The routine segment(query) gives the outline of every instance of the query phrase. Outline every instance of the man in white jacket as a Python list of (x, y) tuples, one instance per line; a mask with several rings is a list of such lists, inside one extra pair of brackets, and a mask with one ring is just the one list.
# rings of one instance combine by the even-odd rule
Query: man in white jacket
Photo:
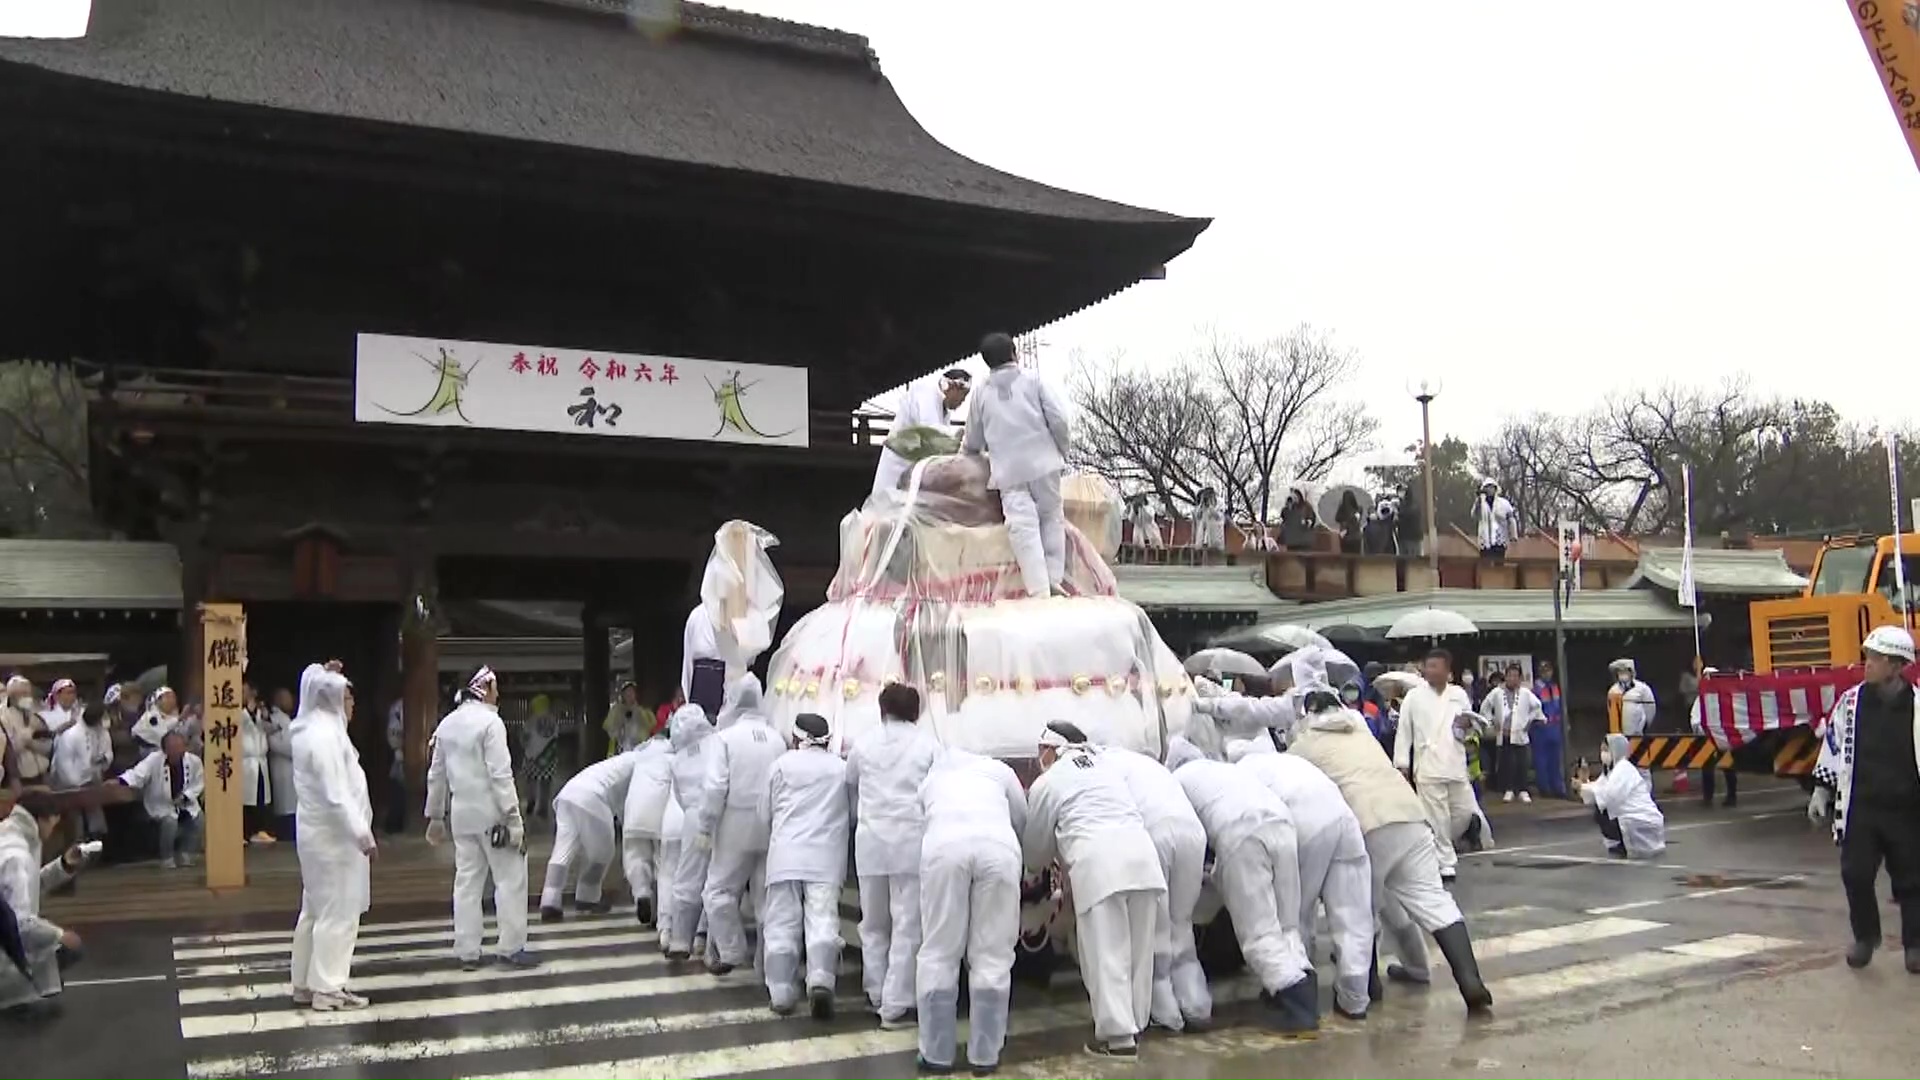
[(1099, 1057), (1137, 1058), (1137, 1036), (1150, 1021), (1156, 912), (1166, 885), (1153, 842), (1118, 770), (1100, 768), (1096, 753), (1076, 726), (1056, 720), (1043, 731), (1037, 752), (1042, 773), (1031, 785), (1023, 848), (1025, 870), (1037, 873), (1058, 859), (1065, 869), (1075, 909), (1079, 967), (1091, 1000), (1095, 1037), (1085, 1048)]
[(1159, 760), (1120, 747), (1102, 747), (1097, 756), (1100, 766), (1119, 771), (1153, 841), (1167, 886), (1156, 911), (1153, 993), (1150, 1019), (1170, 1031), (1201, 1031), (1210, 1027), (1212, 1002), (1204, 974), (1198, 962), (1193, 929), (1194, 912), (1201, 895), (1205, 873), (1207, 834), (1182, 785)]
[(682, 808), (681, 839), (672, 882), (670, 916), (664, 929), (667, 959), (678, 962), (689, 959), (699, 928), (704, 924), (702, 895), (711, 861), (711, 847), (694, 842), (699, 835), (710, 835), (710, 827), (703, 823), (708, 754), (706, 745), (716, 732), (711, 721), (699, 705), (688, 704), (675, 711), (669, 721), (669, 738), (674, 760), (671, 767), (673, 803)]
[[(905, 389), (890, 425), (890, 432), (897, 433), (915, 427), (929, 427), (951, 435), (954, 426), (953, 413), (966, 401), (973, 377), (963, 368), (952, 368), (939, 375), (916, 380)], [(911, 471), (912, 462), (884, 445), (880, 452), (872, 493), (891, 492), (900, 488), (902, 479)]]
[(1457, 860), (1452, 841), (1461, 835), (1473, 820), (1477, 805), (1469, 780), (1464, 744), (1465, 728), (1479, 723), (1466, 690), (1451, 682), (1452, 658), (1446, 650), (1435, 648), (1427, 654), (1421, 667), (1425, 682), (1414, 687), (1402, 698), (1399, 723), (1395, 735), (1393, 764), (1411, 780), (1425, 809), (1443, 880), (1450, 881), (1455, 877)]
[[(55, 736), (51, 775), (52, 785), (56, 790), (69, 790), (87, 787), (100, 782), (112, 762), (112, 743), (104, 706), (76, 707), (75, 722), (68, 724)], [(88, 839), (106, 836), (107, 825), (104, 813), (99, 806), (70, 812), (79, 817)]]
[(1021, 369), (1013, 340), (1007, 334), (993, 333), (983, 339), (980, 353), (991, 369), (986, 385), (972, 405), (963, 443), (964, 452), (989, 454), (989, 487), (999, 493), (1010, 543), (1031, 596), (1047, 596), (1059, 590), (1065, 571), (1065, 526), (1059, 482), (1071, 442), (1066, 409), (1039, 376)]
[(710, 847), (712, 855), (701, 898), (714, 958), (708, 970), (718, 976), (752, 961), (743, 923), (742, 894), (750, 894), (754, 911), (764, 918), (764, 888), (769, 839), (767, 807), (768, 777), (774, 763), (784, 751), (780, 740), (761, 711), (761, 688), (756, 677), (748, 673), (736, 682), (730, 714), (722, 714), (716, 736), (707, 742), (707, 778), (704, 788), (703, 831), (695, 835), (695, 843)]
[(839, 907), (852, 825), (845, 761), (829, 748), (831, 733), (825, 718), (807, 712), (795, 718), (794, 748), (773, 762), (767, 776), (769, 843), (766, 858), (766, 889), (761, 921), (766, 983), (773, 1012), (785, 1016), (795, 1009), (803, 986), (815, 1019), (831, 1020), (841, 948)]
[(1324, 903), (1337, 957), (1335, 1009), (1349, 1019), (1364, 1019), (1368, 1008), (1368, 979), (1372, 969), (1375, 917), (1371, 887), (1371, 868), (1359, 822), (1335, 783), (1302, 756), (1277, 752), (1269, 739), (1231, 740), (1227, 746), (1228, 760), (1251, 774), (1286, 804), (1295, 824), (1300, 873), (1300, 934), (1308, 956), (1312, 957), (1317, 904)]
[(310, 665), (301, 679), (301, 704), (292, 726), (294, 780), (298, 798), (296, 847), (301, 870), (302, 904), (292, 943), (291, 998), (297, 1004), (309, 1004), (316, 1012), (365, 1008), (369, 1000), (349, 990), (347, 982), (361, 918), (370, 905), (369, 863), (377, 850), (365, 774), (347, 732), (354, 704), (352, 690), (336, 661), (324, 666)]
[(575, 910), (603, 912), (611, 908), (603, 899), (604, 880), (617, 854), (615, 818), (625, 807), (628, 789), (636, 763), (635, 753), (624, 753), (601, 760), (579, 771), (565, 784), (553, 802), (556, 836), (546, 869), (540, 904), (542, 922), (557, 922), (564, 919), (563, 901), (574, 861), (582, 863), (573, 888)]
[(1489, 691), (1480, 709), (1493, 731), (1497, 749), (1493, 790), (1502, 791), (1504, 802), (1512, 802), (1517, 794), (1522, 803), (1531, 803), (1531, 797), (1527, 785), (1527, 774), (1530, 758), (1530, 731), (1533, 725), (1546, 723), (1544, 709), (1536, 693), (1523, 682), (1524, 671), (1518, 664), (1508, 664), (1503, 673), (1503, 681)]
[(1187, 739), (1177, 736), (1170, 740), (1167, 760), (1204, 826), (1214, 856), (1213, 875), (1229, 913), (1243, 956), (1262, 985), (1262, 1000), (1276, 1013), (1276, 1024), (1284, 1033), (1303, 1034), (1318, 1028), (1318, 987), (1300, 930), (1301, 898), (1297, 831), (1286, 803), (1267, 789), (1252, 773), (1206, 757)]
[(915, 1007), (914, 965), (921, 938), (920, 872), (925, 821), (919, 798), (920, 787), (943, 750), (933, 734), (919, 724), (921, 699), (915, 688), (897, 683), (883, 687), (878, 700), (882, 723), (855, 740), (848, 754), (847, 780), (856, 814), (854, 845), (861, 911), (863, 986), (884, 1027), (903, 1028), (913, 1025), (909, 1015)]
[(635, 747), (636, 758), (620, 823), (623, 868), (634, 897), (636, 920), (643, 926), (655, 925), (657, 916), (666, 912), (670, 904), (673, 865), (677, 858), (677, 843), (670, 862), (665, 837), (667, 815), (672, 799), (672, 771), (674, 759), (667, 728), (662, 728)]
[(177, 730), (167, 732), (162, 739), (162, 748), (152, 752), (117, 778), (120, 784), (141, 792), (143, 807), (157, 828), (161, 865), (166, 868), (194, 865), (201, 835), (201, 797), (204, 791), (204, 767), (199, 757), (187, 751), (185, 735)]
[(484, 890), (489, 873), (493, 877), (499, 932), (495, 954), (501, 963), (516, 967), (535, 967), (538, 962), (527, 950), (527, 866), (524, 821), (513, 776), (505, 727), (497, 709), (498, 691), (495, 673), (483, 666), (460, 694), (456, 708), (438, 723), (431, 740), (426, 799), (427, 839), (437, 845), (453, 839), (455, 862), (453, 892), (454, 952), (465, 971), (482, 966)]
[(922, 943), (916, 969), (921, 1072), (951, 1072), (956, 1054), (959, 971), (964, 958), (969, 972), (969, 1064), (977, 1076), (997, 1069), (1006, 1033), (1015, 945), (1020, 933), (1021, 837), (1027, 818), (1027, 797), (1013, 771), (1003, 762), (955, 749), (945, 754), (920, 787), (919, 798), (927, 823), (921, 858)]

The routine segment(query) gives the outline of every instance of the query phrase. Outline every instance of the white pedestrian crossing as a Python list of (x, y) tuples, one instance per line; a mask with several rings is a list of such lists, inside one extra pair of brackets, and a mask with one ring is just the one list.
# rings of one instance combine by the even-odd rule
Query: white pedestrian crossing
[[(468, 1077), (702, 1077), (831, 1066), (835, 1075), (892, 1075), (910, 1067), (916, 1032), (877, 1030), (859, 992), (857, 935), (847, 923), (838, 1016), (830, 1022), (774, 1017), (766, 1007), (764, 987), (750, 970), (716, 978), (693, 966), (668, 964), (654, 934), (612, 914), (534, 927), (532, 947), (545, 958), (540, 968), (459, 970), (451, 956), (449, 919), (424, 919), (368, 924), (356, 953), (354, 986), (374, 999), (363, 1011), (319, 1013), (293, 1006), (286, 979), (290, 930), (194, 935), (175, 938), (176, 990), (190, 1077), (262, 1077), (288, 1074)], [(1803, 948), (1800, 942), (1746, 934), (1692, 935), (1668, 922), (1518, 906), (1469, 917), (1478, 932), (1476, 952), (1501, 1012), (1572, 993), (1631, 992), (1637, 982), (1751, 965), (1754, 958)], [(1007, 1055), (1013, 1074), (1077, 1044), (1090, 1023), (1085, 995), (1068, 965), (1047, 990), (1017, 988)], [(1399, 1021), (1428, 1023), (1461, 1007), (1443, 968), (1427, 992), (1394, 990), (1367, 1023), (1370, 1031)], [(1235, 1011), (1259, 989), (1242, 975), (1215, 981), (1214, 992), (1239, 1048), (1263, 1038), (1259, 1011)], [(1196, 1050), (1215, 1036), (1195, 1036)], [(1329, 1033), (1340, 1030), (1327, 1011)]]

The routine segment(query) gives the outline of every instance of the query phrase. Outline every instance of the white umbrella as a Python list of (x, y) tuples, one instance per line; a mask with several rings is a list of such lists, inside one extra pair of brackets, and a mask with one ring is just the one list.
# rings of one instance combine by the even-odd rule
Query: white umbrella
[(1187, 659), (1184, 665), (1186, 671), (1190, 674), (1214, 673), (1226, 675), (1246, 675), (1262, 677), (1267, 676), (1267, 669), (1251, 656), (1237, 650), (1216, 647), (1200, 650)]
[(1396, 619), (1385, 634), (1391, 640), (1418, 638), (1428, 638), (1479, 633), (1478, 627), (1470, 619), (1454, 611), (1436, 608), (1427, 608), (1408, 613)]
[(1390, 688), (1399, 693), (1404, 694), (1423, 681), (1420, 676), (1408, 671), (1392, 670), (1381, 673), (1370, 681), (1373, 686), (1385, 690)]
[(1321, 493), (1316, 501), (1316, 506), (1321, 522), (1330, 528), (1337, 529), (1339, 507), (1349, 491), (1354, 495), (1362, 522), (1371, 513), (1374, 503), (1374, 497), (1362, 487), (1350, 484), (1336, 484)]
[(1300, 650), (1276, 662), (1269, 670), (1276, 692), (1288, 690), (1300, 684), (1312, 675), (1316, 668), (1324, 669), (1329, 687), (1339, 687), (1356, 680), (1360, 673), (1360, 666), (1345, 654), (1329, 646), (1324, 648), (1312, 647)]
[(1332, 648), (1330, 641), (1318, 632), (1297, 624), (1281, 624), (1258, 629), (1257, 634), (1263, 640), (1278, 648), (1293, 650), (1311, 647)]

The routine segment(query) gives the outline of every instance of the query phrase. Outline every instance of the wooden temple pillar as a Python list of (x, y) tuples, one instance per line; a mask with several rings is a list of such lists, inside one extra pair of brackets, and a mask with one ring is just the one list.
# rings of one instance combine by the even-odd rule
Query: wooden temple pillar
[(428, 739), (440, 713), (438, 694), (438, 642), (437, 613), (433, 609), (433, 566), (429, 559), (423, 567), (417, 563), (411, 568), (410, 579), (414, 584), (400, 611), (399, 656), (400, 699), (403, 713), (402, 755), (408, 792), (424, 805), (425, 777), (428, 765)]
[(611, 680), (611, 653), (606, 616), (599, 604), (589, 603), (583, 607), (581, 615), (582, 649), (582, 683), (580, 693), (581, 737), (581, 762), (599, 761), (606, 756), (608, 740), (602, 726), (610, 700)]
[(185, 530), (175, 542), (181, 561), (181, 630), (179, 656), (168, 670), (168, 683), (175, 691), (181, 708), (203, 701), (206, 646), (199, 606), (208, 601), (213, 575), (213, 555), (200, 543), (200, 530)]

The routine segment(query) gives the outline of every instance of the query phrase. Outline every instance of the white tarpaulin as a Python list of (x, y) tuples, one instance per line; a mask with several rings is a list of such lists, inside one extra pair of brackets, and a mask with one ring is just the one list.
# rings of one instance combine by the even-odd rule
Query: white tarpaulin
[(360, 334), (356, 351), (354, 405), (357, 422), (802, 447), (808, 446), (808, 373), (806, 369), (588, 350)]

